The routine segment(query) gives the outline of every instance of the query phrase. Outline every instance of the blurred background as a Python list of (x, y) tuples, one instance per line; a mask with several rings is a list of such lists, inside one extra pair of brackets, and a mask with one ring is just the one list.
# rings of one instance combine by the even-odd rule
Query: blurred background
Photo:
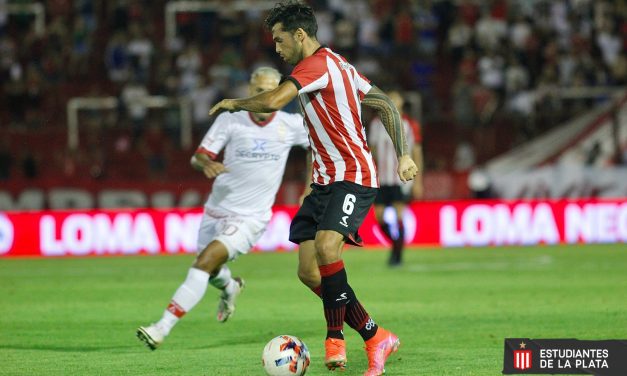
[[(627, 197), (627, 120), (625, 88), (627, 77), (627, 1), (621, 0), (312, 0), (319, 24), (318, 39), (339, 52), (381, 88), (399, 88), (405, 95), (408, 113), (422, 124), (425, 167), (423, 201), (480, 197), (525, 198)], [(220, 98), (245, 96), (249, 73), (259, 65), (271, 65), (287, 75), (292, 69), (276, 55), (270, 33), (263, 29), (263, 18), (276, 1), (230, 1), (54, 0), (48, 1), (0, 0), (0, 210), (79, 208), (201, 206), (211, 183), (189, 166), (189, 159), (212, 121), (206, 111)], [(295, 204), (303, 186), (304, 152), (294, 150), (276, 204)], [(366, 112), (366, 125), (373, 115)]]

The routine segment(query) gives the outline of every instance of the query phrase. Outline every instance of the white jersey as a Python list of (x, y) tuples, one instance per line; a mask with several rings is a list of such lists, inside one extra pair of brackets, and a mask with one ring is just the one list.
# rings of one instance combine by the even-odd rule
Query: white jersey
[(223, 163), (228, 171), (216, 177), (211, 193), (205, 205), (207, 209), (226, 211), (238, 215), (248, 215), (267, 220), (271, 218), (271, 208), (280, 185), (288, 156), (292, 146), (299, 145), (305, 148), (309, 147), (309, 140), (301, 115), (277, 111), (266, 122), (259, 124), (254, 121), (249, 112), (241, 111), (233, 113), (223, 113), (218, 116), (201, 142), (197, 152), (207, 154), (213, 158), (224, 148), (224, 159)]
[[(381, 186), (386, 186), (401, 185), (402, 183), (398, 175), (397, 170), (398, 160), (397, 160), (395, 148), (383, 124), (377, 116), (370, 124), (368, 137), (369, 143), (374, 151), (375, 159), (379, 176), (379, 181)], [(402, 122), (410, 155), (414, 143), (417, 138), (410, 123), (407, 118), (403, 118)]]

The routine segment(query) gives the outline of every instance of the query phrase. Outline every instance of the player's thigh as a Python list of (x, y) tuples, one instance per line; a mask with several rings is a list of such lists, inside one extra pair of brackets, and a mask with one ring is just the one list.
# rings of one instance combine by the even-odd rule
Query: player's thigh
[(326, 208), (317, 230), (331, 230), (343, 235), (346, 241), (351, 244), (360, 245), (360, 240), (358, 236), (358, 231), (373, 203), (377, 192), (376, 188), (367, 187), (348, 182), (343, 181), (331, 184), (331, 191)]
[(208, 214), (206, 210), (202, 215), (201, 221), (199, 226), (197, 242), (197, 252), (200, 253), (214, 240), (218, 233), (217, 231), (221, 225), (221, 221), (223, 217), (218, 217)]

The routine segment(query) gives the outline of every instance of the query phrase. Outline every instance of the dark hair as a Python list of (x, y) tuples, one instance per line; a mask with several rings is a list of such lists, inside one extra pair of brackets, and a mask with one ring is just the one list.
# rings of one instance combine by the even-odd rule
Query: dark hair
[(293, 32), (300, 28), (302, 28), (311, 38), (316, 38), (317, 28), (318, 30), (317, 22), (313, 10), (309, 5), (297, 0), (291, 0), (280, 3), (277, 3), (274, 8), (271, 9), (265, 21), (266, 26), (270, 31), (274, 25), (278, 23), (281, 23), (285, 31)]

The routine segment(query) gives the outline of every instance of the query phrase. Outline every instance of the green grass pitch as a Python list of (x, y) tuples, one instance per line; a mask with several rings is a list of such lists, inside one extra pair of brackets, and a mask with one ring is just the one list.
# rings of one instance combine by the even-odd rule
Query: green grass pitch
[[(247, 280), (247, 288), (240, 297), (235, 315), (224, 325), (215, 321), (218, 292), (210, 287), (203, 301), (178, 324), (160, 349), (151, 352), (135, 338), (135, 327), (157, 321), (174, 292), (184, 278), (194, 256), (131, 257), (0, 260), (0, 375), (263, 375), (260, 357), (264, 344), (278, 334), (291, 334), (301, 337), (310, 347), (312, 362), (308, 375), (329, 375), (323, 364), (325, 327), (320, 301), (296, 279), (297, 254), (293, 253), (249, 254), (230, 264), (233, 271)], [(398, 334), (402, 342), (399, 352), (391, 357), (386, 368), (388, 375), (499, 375), (502, 369), (504, 337), (604, 339), (627, 339), (627, 247), (623, 245), (516, 247), (469, 249), (421, 249), (406, 252), (404, 267), (389, 270), (385, 264), (387, 253), (349, 249), (345, 254), (349, 281), (364, 305), (378, 323)], [(367, 363), (359, 335), (346, 327), (348, 368), (342, 375), (362, 375)]]

